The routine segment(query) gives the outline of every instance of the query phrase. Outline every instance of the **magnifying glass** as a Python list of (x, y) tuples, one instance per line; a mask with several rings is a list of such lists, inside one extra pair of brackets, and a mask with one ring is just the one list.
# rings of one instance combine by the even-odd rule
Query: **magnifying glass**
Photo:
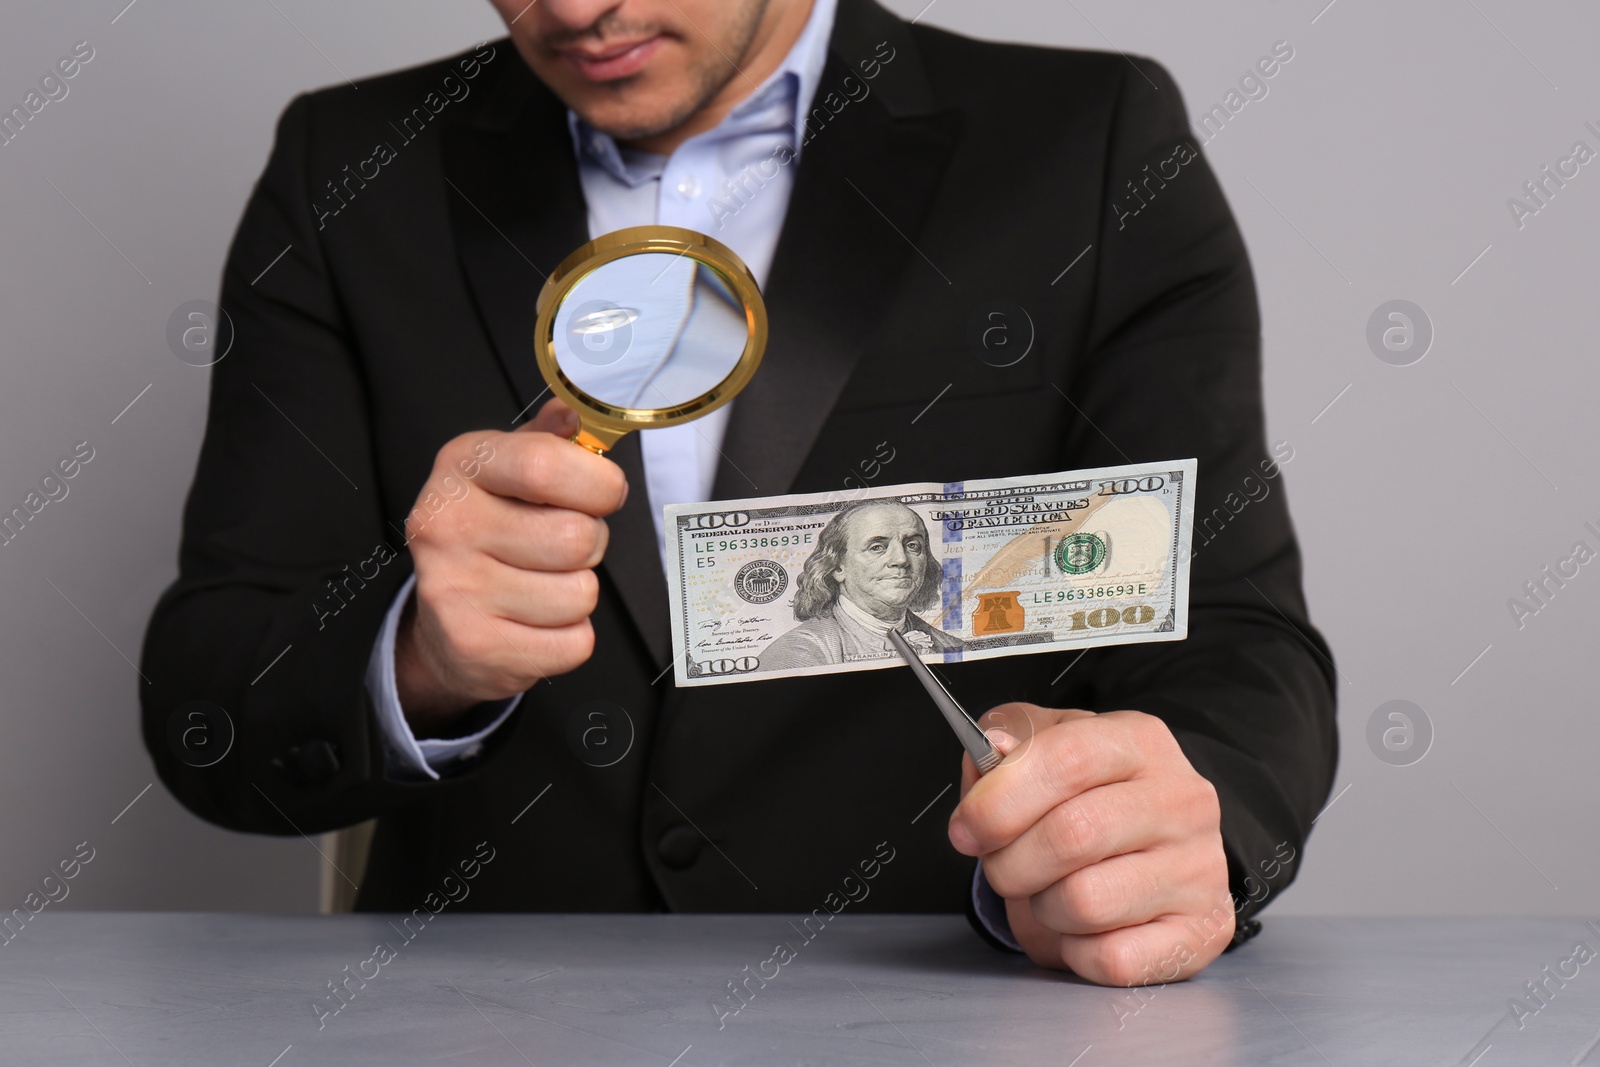
[(668, 225), (621, 229), (589, 241), (555, 267), (538, 296), (535, 342), (537, 365), (553, 393), (577, 412), (581, 426), (573, 441), (602, 454), (632, 430), (672, 426), (699, 418), (731, 400), (748, 382), (760, 364), (768, 336), (767, 311), (752, 273), (732, 250), (703, 233)]

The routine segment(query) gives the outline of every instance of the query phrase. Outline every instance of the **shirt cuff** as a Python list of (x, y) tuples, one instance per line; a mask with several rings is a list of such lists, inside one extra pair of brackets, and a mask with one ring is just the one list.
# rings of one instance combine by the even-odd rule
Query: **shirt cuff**
[(520, 702), (521, 694), (507, 700), (485, 704), (474, 718), (490, 717), (492, 721), (485, 727), (461, 738), (417, 740), (407, 723), (398, 695), (395, 667), (395, 646), (400, 618), (415, 586), (414, 574), (399, 591), (386, 616), (369, 658), (365, 683), (376, 710), (390, 769), (422, 775), (435, 780), (441, 777), (439, 772), (480, 753), (484, 741), (504, 723)]
[(972, 898), (976, 916), (985, 929), (996, 942), (1015, 952), (1023, 952), (1022, 948), (1012, 933), (1006, 911), (1004, 899), (991, 887), (983, 873), (982, 865), (980, 860), (975, 867), (972, 888)]

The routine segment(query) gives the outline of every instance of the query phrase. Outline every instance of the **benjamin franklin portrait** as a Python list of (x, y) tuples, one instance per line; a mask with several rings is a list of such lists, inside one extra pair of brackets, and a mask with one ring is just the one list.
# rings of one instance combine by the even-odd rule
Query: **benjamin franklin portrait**
[(931, 552), (926, 524), (912, 509), (895, 502), (860, 503), (840, 512), (821, 530), (817, 547), (805, 563), (796, 584), (794, 612), (799, 624), (774, 640), (760, 655), (760, 670), (780, 670), (837, 664), (895, 654), (886, 636), (890, 628), (901, 630), (912, 647), (922, 652), (961, 649), (963, 642), (924, 621), (915, 613), (937, 604), (942, 570)]

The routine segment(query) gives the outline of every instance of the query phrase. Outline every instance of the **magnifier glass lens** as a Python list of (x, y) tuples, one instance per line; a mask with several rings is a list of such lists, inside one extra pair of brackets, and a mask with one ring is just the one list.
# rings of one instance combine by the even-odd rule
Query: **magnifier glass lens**
[(566, 258), (550, 273), (539, 296), (534, 345), (539, 368), (552, 393), (577, 410), (582, 426), (574, 441), (596, 452), (604, 452), (630, 431), (678, 424), (703, 416), (728, 402), (750, 381), (761, 361), (767, 336), (766, 310), (753, 275), (733, 251), (705, 234), (668, 225), (625, 228), (597, 237)]
[(715, 389), (738, 365), (749, 340), (748, 319), (729, 282), (713, 268), (686, 255), (643, 253), (610, 261), (589, 272), (572, 287), (558, 314), (562, 327), (555, 335), (557, 365), (574, 386), (605, 405), (632, 409), (669, 409), (684, 405)]

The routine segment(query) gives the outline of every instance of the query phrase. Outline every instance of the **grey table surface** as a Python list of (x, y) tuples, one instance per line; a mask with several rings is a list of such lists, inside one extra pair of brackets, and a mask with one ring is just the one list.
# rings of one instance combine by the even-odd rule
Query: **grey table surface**
[[(806, 940), (794, 916), (475, 915), (446, 913), (403, 930), (387, 916), (285, 917), (226, 914), (44, 912), (0, 947), (0, 1064), (296, 1066), (314, 1064), (606, 1064), (687, 1067), (709, 1064), (1249, 1064), (1591, 1064), (1600, 1067), (1600, 958), (1576, 963), (1575, 945), (1600, 947), (1600, 926), (1580, 919), (1324, 919), (1267, 916), (1265, 933), (1188, 983), (1129, 991), (1096, 987), (988, 949), (958, 917), (841, 915)], [(737, 1001), (728, 990), (747, 968), (774, 976)], [(765, 964), (781, 942), (794, 952), (789, 962)], [(352, 975), (345, 992), (335, 1000), (328, 984)], [(1528, 996), (1529, 980), (1545, 981), (1541, 999)]]

